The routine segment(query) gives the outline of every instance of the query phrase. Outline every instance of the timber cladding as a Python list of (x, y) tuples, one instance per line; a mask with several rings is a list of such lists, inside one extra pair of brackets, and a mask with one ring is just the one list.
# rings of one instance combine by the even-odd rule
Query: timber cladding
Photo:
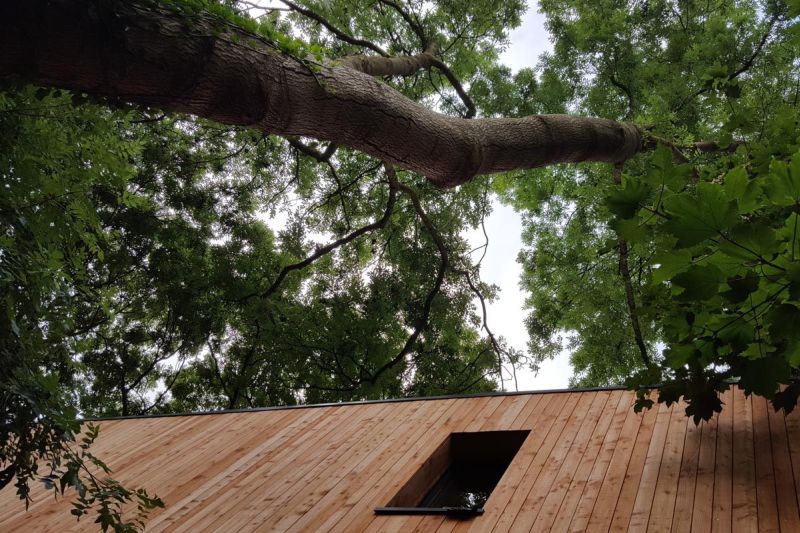
[[(734, 387), (723, 395), (724, 412), (698, 427), (684, 415), (684, 405), (658, 406), (640, 415), (633, 412), (634, 393), (620, 390), (571, 391), (361, 404), (102, 421), (95, 452), (111, 466), (120, 482), (154, 491), (166, 502), (166, 509), (152, 513), (146, 531), (510, 531), (800, 531), (797, 488), (800, 484), (800, 413), (776, 414), (762, 397), (746, 397)], [(460, 519), (439, 515), (375, 515), (374, 508), (386, 505), (453, 432), (531, 430), (485, 506), (483, 515)], [(28, 512), (10, 489), (0, 493), (0, 531), (94, 531), (92, 514), (77, 523), (69, 513), (71, 496), (57, 501), (38, 490)]]

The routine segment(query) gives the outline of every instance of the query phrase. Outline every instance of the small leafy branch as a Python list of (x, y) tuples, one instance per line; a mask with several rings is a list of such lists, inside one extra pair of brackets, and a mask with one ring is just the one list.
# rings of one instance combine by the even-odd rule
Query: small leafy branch
[[(141, 488), (131, 490), (109, 476), (112, 470), (89, 450), (100, 433), (100, 426), (89, 422), (82, 428), (74, 408), (66, 405), (65, 398), (60, 394), (57, 375), (44, 376), (21, 372), (0, 387), (0, 401), (9, 415), (4, 424), (0, 449), (0, 489), (14, 481), (19, 499), (24, 500), (27, 508), (31, 501), (30, 481), (37, 480), (56, 495), (64, 495), (69, 488), (74, 488), (77, 494), (71, 513), (79, 518), (95, 510), (97, 517), (95, 521), (105, 533), (110, 529), (118, 533), (128, 533), (143, 530), (145, 518), (150, 511), (164, 506), (162, 500)], [(138, 514), (131, 520), (126, 520), (123, 514), (125, 506), (136, 504)], [(50, 470), (45, 476), (38, 473), (43, 464)], [(27, 428), (28, 432), (14, 431), (17, 424)]]
[[(650, 294), (662, 294), (661, 300), (648, 302), (642, 310), (652, 320), (660, 322), (666, 346), (660, 366), (653, 365), (633, 377), (628, 384), (640, 389), (639, 409), (653, 406), (647, 387), (661, 382), (658, 401), (670, 404), (683, 397), (688, 403), (687, 414), (699, 422), (722, 410), (719, 393), (737, 381), (747, 394), (754, 393), (771, 399), (775, 409), (793, 410), (800, 392), (796, 379), (800, 373), (800, 254), (798, 250), (798, 218), (800, 214), (800, 152), (796, 143), (750, 143), (708, 157), (698, 153), (694, 164), (676, 157), (673, 149), (663, 144), (651, 158), (644, 170), (635, 169), (608, 192), (605, 204), (614, 217), (611, 224), (620, 237), (649, 251), (653, 275), (644, 281)], [(779, 117), (771, 127), (778, 132), (793, 128), (793, 121)]]
[[(128, 489), (110, 476), (111, 470), (105, 463), (88, 450), (98, 437), (100, 428), (89, 421), (76, 451), (66, 446), (63, 454), (50, 462), (51, 473), (40, 478), (46, 488), (62, 495), (67, 488), (71, 487), (75, 489), (78, 495), (70, 512), (79, 519), (95, 508), (97, 515), (96, 521), (104, 532), (110, 529), (118, 533), (127, 533), (143, 530), (148, 512), (156, 508), (164, 508), (163, 501), (156, 496), (150, 496), (145, 489)], [(124, 504), (133, 504), (137, 506), (138, 514), (132, 521), (125, 521), (122, 516)]]

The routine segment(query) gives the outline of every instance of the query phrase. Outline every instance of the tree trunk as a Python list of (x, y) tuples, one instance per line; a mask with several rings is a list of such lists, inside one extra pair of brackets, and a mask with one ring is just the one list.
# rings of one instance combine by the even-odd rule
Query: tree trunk
[(401, 167), (421, 173), (438, 186), (453, 186), (467, 181), (476, 175), (576, 161), (622, 162), (643, 148), (641, 132), (635, 125), (603, 119), (560, 115), (546, 115), (509, 119), (490, 118), (469, 120), (445, 116), (425, 108), (372, 77), (344, 65), (313, 65), (280, 52), (265, 39), (239, 29), (211, 15), (184, 13), (149, 0), (2, 0), (0, 8), (0, 76), (18, 75), (22, 80), (46, 86), (54, 86), (195, 115), (227, 124), (252, 126), (268, 133), (308, 136), (357, 149)]

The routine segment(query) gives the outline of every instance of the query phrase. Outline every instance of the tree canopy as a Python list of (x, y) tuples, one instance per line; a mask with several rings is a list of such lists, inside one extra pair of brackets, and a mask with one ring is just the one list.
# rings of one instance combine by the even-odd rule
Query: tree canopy
[[(142, 526), (121, 516), (122, 504), (135, 499), (145, 511), (162, 503), (144, 491), (125, 488), (106, 476), (108, 468), (88, 450), (97, 430), (81, 433), (80, 418), (177, 412), (495, 390), (503, 371), (571, 349), (576, 385), (627, 384), (640, 390), (640, 407), (684, 398), (697, 422), (721, 410), (718, 393), (734, 382), (789, 411), (798, 403), (800, 358), (800, 136), (798, 130), (800, 3), (782, 0), (647, 2), (541, 0), (554, 47), (534, 68), (513, 72), (497, 59), (526, 7), (522, 1), (311, 0), (261, 8), (257, 2), (197, 0), (4, 2), (0, 9), (0, 289), (6, 309), (0, 318), (1, 388), (0, 488), (13, 484), (24, 500), (34, 479), (57, 491), (77, 488), (76, 516), (97, 508), (100, 527), (124, 530)], [(494, 194), (517, 209), (525, 224), (522, 285), (529, 295), (527, 355), (489, 331), (484, 303), (498, 291), (480, 280), (480, 260), (463, 235), (489, 215)]]

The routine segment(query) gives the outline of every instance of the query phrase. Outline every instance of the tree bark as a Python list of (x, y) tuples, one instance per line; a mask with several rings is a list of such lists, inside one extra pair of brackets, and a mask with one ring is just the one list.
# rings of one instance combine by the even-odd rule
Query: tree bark
[(343, 65), (314, 65), (283, 53), (265, 39), (241, 30), (216, 17), (200, 13), (186, 14), (152, 0), (3, 0), (0, 5), (0, 76), (15, 75), (27, 82), (58, 87), (199, 116), (227, 124), (252, 126), (268, 133), (307, 136), (347, 146), (426, 176), (431, 182), (444, 187), (462, 184), (476, 175), (569, 162), (591, 161), (622, 162), (642, 149), (642, 132), (636, 125), (604, 119), (561, 115), (543, 115), (520, 118), (490, 118), (467, 120), (438, 114), (412, 101), (375, 78)]

